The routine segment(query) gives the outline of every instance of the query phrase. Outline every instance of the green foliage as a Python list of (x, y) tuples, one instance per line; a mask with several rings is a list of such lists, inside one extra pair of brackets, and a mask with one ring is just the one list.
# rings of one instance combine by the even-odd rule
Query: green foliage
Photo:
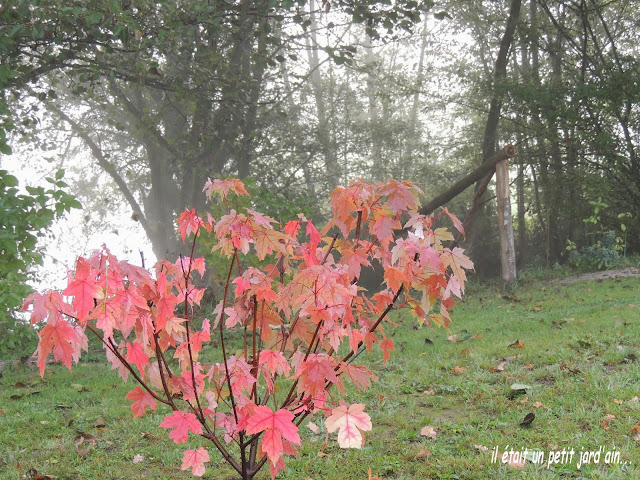
[(27, 284), (30, 269), (33, 265), (42, 263), (42, 257), (37, 246), (38, 236), (52, 224), (53, 220), (74, 208), (81, 208), (80, 204), (74, 197), (65, 191), (67, 185), (62, 179), (64, 174), (63, 170), (58, 171), (54, 178), (45, 178), (51, 188), (37, 187), (26, 187), (28, 194), (20, 193), (17, 178), (0, 169), (0, 253), (2, 260), (0, 264), (0, 357), (5, 357), (17, 352), (23, 355), (31, 345), (35, 348), (35, 334), (29, 334), (29, 328), (16, 317), (15, 313), (20, 307), (24, 299), (32, 290)]
[(569, 260), (572, 265), (598, 269), (605, 269), (609, 268), (620, 260), (620, 252), (622, 251), (626, 257), (626, 250), (627, 228), (623, 220), (633, 216), (628, 212), (620, 213), (616, 218), (619, 223), (620, 236), (616, 230), (604, 229), (605, 222), (602, 217), (609, 206), (600, 196), (597, 201), (590, 201), (589, 204), (593, 206), (593, 214), (583, 220), (586, 225), (592, 225), (593, 231), (588, 234), (593, 240), (591, 244), (579, 251), (574, 241), (568, 239), (566, 248), (569, 252)]

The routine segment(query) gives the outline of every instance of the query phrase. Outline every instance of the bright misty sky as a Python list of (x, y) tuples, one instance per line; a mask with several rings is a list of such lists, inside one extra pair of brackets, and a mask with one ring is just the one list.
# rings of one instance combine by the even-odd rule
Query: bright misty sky
[[(39, 291), (50, 289), (64, 289), (67, 285), (67, 271), (74, 268), (77, 256), (83, 256), (101, 248), (104, 243), (119, 260), (127, 259), (132, 264), (141, 265), (140, 250), (144, 255), (146, 268), (152, 267), (156, 260), (150, 245), (140, 224), (132, 220), (130, 210), (121, 206), (114, 208), (106, 208), (101, 212), (93, 212), (74, 210), (56, 222), (48, 233), (39, 239), (39, 246), (43, 247), (44, 265), (36, 269), (36, 277), (31, 284)], [(0, 161), (0, 166), (19, 179), (21, 191), (26, 186), (41, 186), (49, 189), (50, 184), (44, 179), (49, 176), (53, 177), (61, 161), (62, 152), (47, 152), (58, 158), (53, 162), (47, 161), (46, 155), (40, 155), (24, 150), (18, 142), (13, 142), (13, 155), (3, 156)], [(101, 229), (89, 230), (85, 221), (85, 215), (99, 216)], [(75, 176), (73, 170), (79, 170), (82, 165), (75, 165), (67, 170), (64, 179), (69, 180)], [(101, 174), (101, 181), (106, 180), (106, 174)], [(98, 184), (95, 192), (99, 191)]]

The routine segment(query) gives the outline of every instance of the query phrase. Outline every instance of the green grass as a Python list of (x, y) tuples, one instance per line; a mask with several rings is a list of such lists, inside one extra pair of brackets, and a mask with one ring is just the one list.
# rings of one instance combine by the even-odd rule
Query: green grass
[[(385, 366), (379, 350), (358, 359), (377, 372), (380, 380), (367, 392), (348, 391), (348, 403), (365, 402), (374, 426), (361, 450), (341, 450), (333, 437), (323, 451), (324, 434), (313, 434), (303, 423), (300, 456), (286, 459), (287, 469), (278, 479), (350, 480), (366, 479), (368, 467), (379, 478), (400, 480), (437, 479), (640, 479), (640, 441), (634, 439), (632, 429), (640, 420), (640, 383), (640, 278), (625, 278), (565, 285), (537, 281), (520, 285), (504, 296), (502, 292), (473, 284), (464, 300), (453, 311), (452, 334), (468, 334), (462, 343), (451, 343), (444, 329), (415, 328), (409, 317), (397, 317), (398, 327), (386, 326), (387, 334), (394, 332), (396, 350)], [(7, 368), (0, 382), (0, 479), (18, 479), (30, 469), (62, 479), (158, 479), (191, 478), (189, 473), (179, 471), (184, 445), (175, 446), (158, 424), (167, 411), (162, 410), (133, 421), (124, 396), (133, 384), (125, 385), (101, 362), (82, 362), (70, 373), (58, 364), (47, 369), (44, 379), (24, 366)], [(491, 451), (496, 445), (502, 453), (507, 447), (517, 449), (539, 449), (545, 452), (545, 463), (518, 468), (491, 462)], [(601, 445), (605, 451), (620, 451), (620, 464), (604, 465), (604, 452), (598, 465), (576, 466), (578, 452), (597, 450)], [(226, 480), (236, 478), (213, 448), (205, 478)], [(577, 451), (572, 462), (547, 467), (548, 451), (564, 449)], [(94, 436), (96, 444), (84, 458), (75, 451), (74, 439), (82, 432)], [(510, 384), (523, 382), (532, 388), (524, 395), (510, 395)], [(426, 424), (435, 427), (438, 437), (430, 440), (419, 433)], [(530, 426), (519, 425), (529, 411), (537, 416)], [(493, 371), (504, 357), (514, 356), (501, 372)], [(187, 445), (192, 449), (201, 444), (194, 436)], [(423, 450), (430, 450), (429, 458), (415, 458)], [(100, 415), (104, 418), (104, 427), (93, 426)], [(525, 348), (509, 347), (517, 338)], [(136, 454), (144, 457), (140, 463), (132, 463)], [(259, 475), (259, 480), (270, 478), (266, 470)], [(454, 374), (454, 367), (464, 367), (464, 373)], [(312, 419), (321, 426), (321, 414)], [(475, 445), (489, 448), (484, 453)]]

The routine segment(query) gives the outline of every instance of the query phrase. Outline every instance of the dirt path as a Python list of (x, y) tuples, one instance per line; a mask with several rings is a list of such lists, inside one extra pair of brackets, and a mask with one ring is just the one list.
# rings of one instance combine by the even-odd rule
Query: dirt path
[(640, 277), (640, 268), (634, 267), (628, 267), (628, 268), (589, 273), (581, 274), (567, 277), (553, 281), (552, 283), (565, 284), (574, 283), (574, 282), (590, 280), (598, 280), (623, 277)]

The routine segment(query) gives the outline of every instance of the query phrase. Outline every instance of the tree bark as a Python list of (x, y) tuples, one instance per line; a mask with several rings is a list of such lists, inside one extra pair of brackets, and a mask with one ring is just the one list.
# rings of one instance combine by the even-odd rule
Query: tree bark
[(511, 210), (509, 180), (509, 164), (508, 160), (502, 160), (496, 166), (496, 185), (498, 205), (498, 215), (500, 239), (502, 278), (505, 286), (512, 284), (516, 279), (516, 268), (514, 238), (513, 225)]
[(420, 209), (420, 213), (424, 215), (428, 215), (454, 198), (461, 193), (467, 188), (487, 176), (492, 177), (495, 171), (495, 167), (498, 162), (511, 158), (515, 155), (516, 151), (514, 145), (507, 145), (501, 150), (495, 153), (493, 157), (487, 160), (444, 192), (438, 195), (428, 203)]

